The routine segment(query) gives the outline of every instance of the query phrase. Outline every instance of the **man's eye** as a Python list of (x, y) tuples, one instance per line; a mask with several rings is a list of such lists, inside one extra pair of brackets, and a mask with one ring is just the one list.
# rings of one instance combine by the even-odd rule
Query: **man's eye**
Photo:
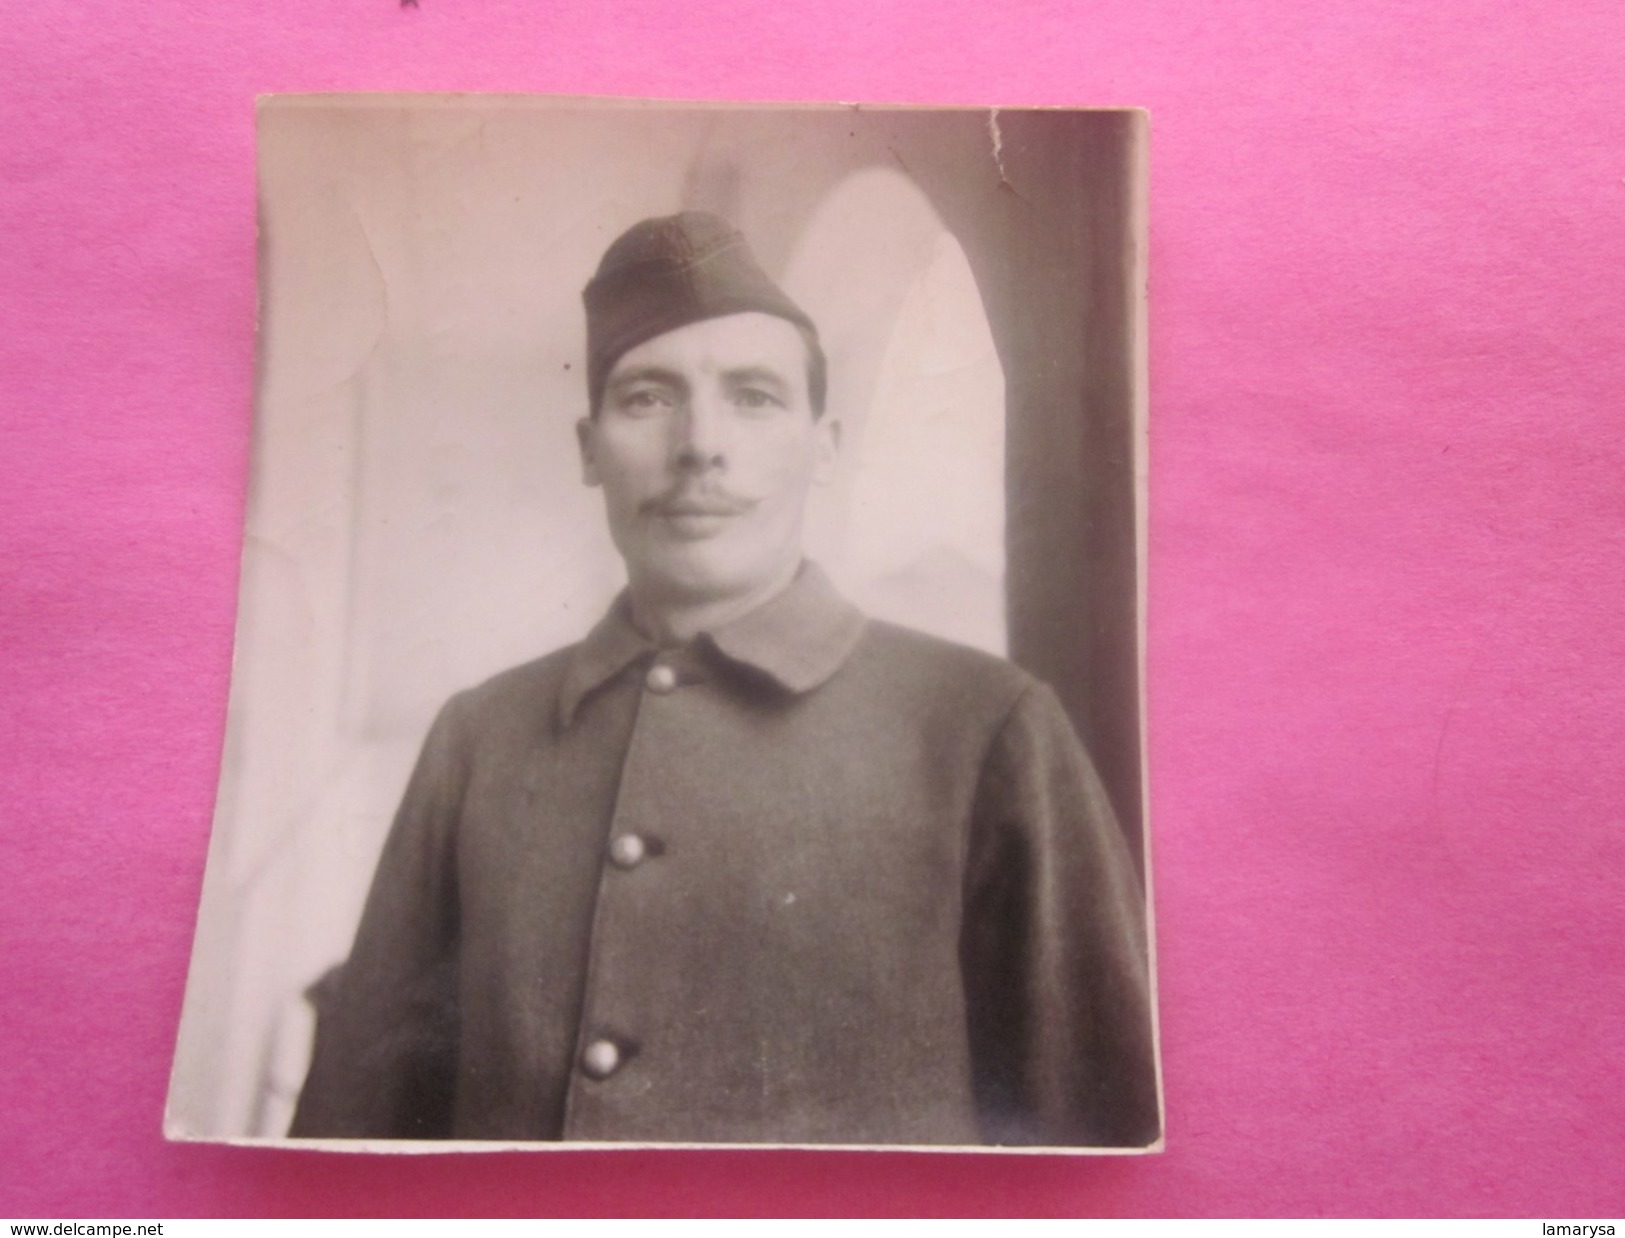
[(655, 412), (672, 407), (672, 400), (666, 392), (652, 388), (643, 388), (624, 393), (618, 401), (619, 407), (630, 412)]
[(735, 393), (735, 401), (743, 408), (750, 410), (765, 410), (784, 407), (783, 401), (770, 392), (757, 388), (742, 388)]

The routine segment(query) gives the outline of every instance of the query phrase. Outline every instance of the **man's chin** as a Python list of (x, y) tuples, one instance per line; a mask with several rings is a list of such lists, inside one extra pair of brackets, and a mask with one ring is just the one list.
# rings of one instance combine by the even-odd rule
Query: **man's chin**
[(657, 561), (646, 561), (632, 577), (633, 591), (654, 605), (676, 607), (710, 606), (757, 597), (764, 599), (793, 574), (797, 563), (765, 569), (761, 564), (742, 562), (718, 537), (675, 543), (664, 547)]

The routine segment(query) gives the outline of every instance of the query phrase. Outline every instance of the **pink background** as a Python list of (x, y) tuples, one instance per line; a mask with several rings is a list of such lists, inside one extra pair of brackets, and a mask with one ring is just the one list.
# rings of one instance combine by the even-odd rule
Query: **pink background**
[[(334, 1213), (595, 1213), (1524, 1214), (1563, 1220), (1625, 1213), (1625, 361), (1625, 8), (1615, 0), (1443, 0), (1439, 3), (841, 0), (795, 6), (755, 0), (427, 0), (224, 4), (190, 0), (42, 0), (6, 7), (0, 38), (0, 822), (8, 884), (0, 915), (0, 1213), (27, 1218)], [(787, 1153), (651, 1153), (383, 1158), (164, 1144), (160, 1120), (218, 769), (247, 472), (255, 306), (252, 96), (271, 91), (455, 89), (714, 97), (1148, 106), (1152, 120), (1151, 755), (1169, 1151), (1135, 1161)]]

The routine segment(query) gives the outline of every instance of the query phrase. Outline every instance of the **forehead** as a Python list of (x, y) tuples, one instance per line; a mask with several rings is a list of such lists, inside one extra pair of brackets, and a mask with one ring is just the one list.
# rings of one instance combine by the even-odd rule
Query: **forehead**
[(793, 385), (805, 386), (807, 357), (806, 345), (797, 328), (785, 319), (755, 311), (704, 320), (680, 327), (646, 341), (620, 355), (609, 375), (610, 380), (639, 368), (656, 367), (698, 376), (752, 368), (771, 370)]

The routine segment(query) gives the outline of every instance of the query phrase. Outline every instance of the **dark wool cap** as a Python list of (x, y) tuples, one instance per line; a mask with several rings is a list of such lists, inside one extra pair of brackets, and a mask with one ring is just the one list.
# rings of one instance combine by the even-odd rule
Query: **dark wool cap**
[(762, 271), (739, 230), (715, 215), (691, 211), (671, 216), (647, 219), (631, 227), (610, 246), (583, 294), (587, 320), (588, 383), (591, 409), (596, 415), (610, 371), (623, 353), (652, 338), (691, 323), (738, 313), (760, 312), (786, 319), (801, 329), (816, 348), (817, 330), (808, 316)]

